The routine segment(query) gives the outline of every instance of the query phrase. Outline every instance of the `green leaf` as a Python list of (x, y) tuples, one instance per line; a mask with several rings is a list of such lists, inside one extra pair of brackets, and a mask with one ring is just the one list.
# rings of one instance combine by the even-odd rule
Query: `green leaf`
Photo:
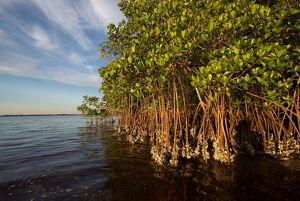
[(245, 62), (249, 61), (251, 54), (247, 52), (246, 54), (242, 55), (242, 56), (244, 60), (245, 61), (247, 61)]
[(234, 53), (238, 55), (240, 53), (240, 49), (239, 49), (235, 47), (233, 47), (233, 49)]
[(112, 76), (115, 74), (115, 69), (111, 69), (109, 73), (111, 77)]
[(184, 23), (186, 18), (184, 16), (180, 16), (182, 17), (179, 19), (181, 19), (181, 23)]
[(183, 38), (185, 38), (186, 32), (186, 30), (182, 30), (184, 31), (181, 31), (181, 34)]
[(132, 63), (132, 57), (130, 55), (127, 60), (128, 60), (129, 63)]
[(135, 51), (135, 46), (132, 46), (131, 51), (133, 54)]
[(229, 98), (231, 95), (231, 93), (229, 88), (227, 86), (226, 89), (226, 94)]
[(169, 34), (172, 39), (174, 36), (176, 36), (176, 32), (174, 32), (170, 31)]
[(236, 15), (236, 11), (234, 10), (232, 10), (230, 14), (232, 15), (230, 16), (234, 18)]
[(160, 82), (163, 84), (167, 83), (166, 82), (166, 77), (162, 75), (160, 75)]
[(214, 23), (213, 19), (210, 19), (209, 24), (209, 31), (212, 31), (214, 27)]
[(262, 5), (259, 10), (260, 14), (263, 16), (264, 16), (265, 10), (265, 9)]
[(252, 4), (251, 7), (251, 13), (253, 16), (256, 12), (258, 8), (258, 5), (256, 4)]
[(159, 27), (156, 27), (155, 29), (157, 37), (161, 32), (160, 30)]

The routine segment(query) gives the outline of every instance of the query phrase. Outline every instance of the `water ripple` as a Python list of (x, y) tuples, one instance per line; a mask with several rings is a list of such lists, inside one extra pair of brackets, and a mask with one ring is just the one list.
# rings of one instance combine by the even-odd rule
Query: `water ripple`
[(60, 116), (45, 116), (43, 117), (4, 117), (0, 118), (0, 182), (8, 182), (13, 180), (41, 174), (49, 169), (53, 172), (77, 168), (88, 168), (95, 165), (94, 161), (99, 160), (104, 161), (104, 155), (105, 151), (102, 142), (103, 137), (96, 132), (95, 128), (91, 127), (87, 128), (84, 121), (81, 116), (68, 117)]

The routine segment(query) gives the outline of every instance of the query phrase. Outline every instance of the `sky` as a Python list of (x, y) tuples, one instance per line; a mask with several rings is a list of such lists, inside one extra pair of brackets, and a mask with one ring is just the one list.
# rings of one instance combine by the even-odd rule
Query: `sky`
[(69, 114), (78, 113), (75, 108), (82, 103), (82, 99), (83, 95), (100, 96), (99, 87), (101, 83), (101, 79), (98, 74), (98, 68), (106, 65), (107, 61), (100, 58), (98, 50), (100, 43), (106, 39), (107, 23), (118, 23), (123, 17), (117, 6), (118, 0), (0, 0), (0, 115), (15, 114)]

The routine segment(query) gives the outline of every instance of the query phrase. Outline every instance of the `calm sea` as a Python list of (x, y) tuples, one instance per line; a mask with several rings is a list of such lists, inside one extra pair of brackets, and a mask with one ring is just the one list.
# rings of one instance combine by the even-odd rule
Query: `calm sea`
[(73, 200), (144, 200), (162, 200), (166, 201), (181, 200), (298, 200), (300, 196), (300, 165), (299, 160), (294, 159), (287, 161), (277, 161), (265, 158), (242, 158), (231, 165), (224, 165), (212, 160), (205, 163), (198, 160), (192, 161), (182, 161), (178, 168), (156, 166), (150, 158), (149, 146), (142, 144), (130, 145), (117, 134), (112, 126), (100, 126), (86, 122), (85, 118), (79, 116), (28, 116), (0, 117), (0, 200)]

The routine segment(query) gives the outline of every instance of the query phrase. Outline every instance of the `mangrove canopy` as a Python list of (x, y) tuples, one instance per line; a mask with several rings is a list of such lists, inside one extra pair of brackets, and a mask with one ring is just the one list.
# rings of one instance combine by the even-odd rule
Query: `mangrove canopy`
[(106, 103), (99, 98), (94, 96), (84, 96), (83, 99), (83, 101), (81, 105), (77, 107), (77, 110), (81, 112), (85, 117), (91, 117), (104, 116), (108, 115), (108, 111), (107, 108)]
[(149, 140), (152, 145), (152, 153), (155, 160), (159, 163), (169, 162), (176, 166), (179, 156), (187, 158), (201, 156), (205, 159), (212, 157), (221, 161), (232, 161), (237, 153), (246, 151), (252, 154), (259, 151), (278, 156), (286, 156), (299, 151), (300, 129), (300, 96), (299, 92), (300, 78), (300, 3), (296, 0), (275, 0), (269, 1), (245, 0), (121, 0), (119, 6), (125, 17), (119, 24), (108, 24), (108, 39), (100, 47), (101, 54), (112, 59), (107, 65), (98, 70), (103, 80), (101, 87), (106, 102), (111, 110), (121, 115), (121, 130), (131, 142)]

